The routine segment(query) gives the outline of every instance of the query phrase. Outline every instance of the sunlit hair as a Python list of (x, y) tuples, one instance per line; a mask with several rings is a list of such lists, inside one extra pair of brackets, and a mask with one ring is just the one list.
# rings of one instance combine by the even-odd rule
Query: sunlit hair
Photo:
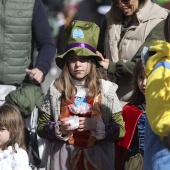
[(166, 19), (164, 29), (164, 33), (166, 41), (170, 43), (170, 13), (169, 13)]
[[(101, 67), (97, 68), (96, 65), (95, 60), (94, 62), (93, 57), (91, 57), (91, 67), (90, 74), (88, 74), (86, 78), (85, 87), (89, 88), (89, 92), (86, 97), (94, 97), (101, 93), (101, 88), (99, 80), (102, 79), (106, 79), (106, 74), (105, 76), (104, 71)], [(57, 88), (63, 95), (63, 96), (67, 102), (71, 102), (69, 98), (74, 97), (75, 97), (76, 91), (76, 89), (72, 78), (73, 78), (69, 71), (67, 63), (67, 61), (66, 62), (64, 66), (62, 71), (59, 76), (56, 80), (56, 84)], [(68, 61), (68, 58), (70, 57), (66, 56)]]
[(136, 106), (144, 102), (145, 101), (145, 97), (141, 91), (140, 90), (138, 86), (138, 77), (141, 76), (145, 76), (145, 72), (144, 65), (142, 62), (142, 60), (139, 60), (136, 65), (134, 70), (134, 74), (133, 74), (134, 76), (132, 81), (133, 91), (131, 96), (128, 100), (129, 103), (132, 104), (136, 105)]
[(23, 120), (20, 112), (17, 107), (14, 106), (6, 103), (1, 106), (0, 107), (0, 126), (1, 128), (4, 127), (8, 130), (10, 134), (10, 138), (4, 145), (1, 149), (3, 150), (7, 149), (8, 146), (12, 146), (14, 152), (16, 152), (15, 148), (15, 144), (18, 144), (20, 148), (21, 148), (25, 149), (24, 140), (25, 142), (24, 133), (24, 129)]

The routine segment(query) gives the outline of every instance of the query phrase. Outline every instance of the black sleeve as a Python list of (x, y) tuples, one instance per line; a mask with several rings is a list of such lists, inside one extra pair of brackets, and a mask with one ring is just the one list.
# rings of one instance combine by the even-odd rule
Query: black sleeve
[(102, 53), (102, 54), (104, 57), (105, 59), (104, 48), (105, 35), (107, 24), (107, 22), (106, 17), (103, 22), (101, 29), (100, 27), (100, 32), (98, 44), (97, 50), (101, 53)]
[(35, 39), (36, 45), (38, 51), (38, 55), (37, 60), (35, 64), (35, 67), (39, 69), (46, 75), (48, 72), (51, 66), (51, 64), (55, 55), (56, 51), (56, 49), (53, 42), (51, 34), (51, 30), (49, 25), (47, 16), (45, 8), (41, 0), (35, 0), (35, 3), (33, 11), (32, 32), (33, 30), (33, 39)]

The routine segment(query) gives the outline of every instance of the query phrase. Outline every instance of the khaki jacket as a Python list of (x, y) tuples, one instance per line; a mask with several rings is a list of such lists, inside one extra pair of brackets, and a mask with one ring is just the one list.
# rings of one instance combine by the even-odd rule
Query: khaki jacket
[[(154, 35), (149, 35), (156, 26), (161, 22), (166, 19), (169, 11), (152, 2), (149, 0), (147, 0), (143, 7), (136, 13), (137, 19), (126, 31), (122, 39), (120, 38), (123, 18), (122, 13), (118, 7), (113, 5), (110, 11), (106, 15), (107, 22), (107, 26), (105, 34), (104, 47), (104, 51), (106, 58), (110, 59), (114, 64), (110, 66), (108, 72), (115, 75), (111, 79), (118, 84), (118, 89), (117, 93), (120, 100), (126, 100), (131, 93), (131, 78), (128, 78), (129, 74), (133, 74), (132, 65), (135, 66), (135, 63), (132, 64), (126, 61), (131, 62), (135, 55), (138, 51), (142, 45), (147, 40), (148, 36), (152, 36)], [(156, 34), (161, 34), (160, 38), (163, 33), (163, 26), (161, 31)], [(114, 73), (110, 72), (111, 67), (113, 67)]]
[[(105, 49), (106, 57), (111, 60), (111, 61), (116, 62), (121, 59), (125, 61), (131, 60), (136, 53), (140, 47), (145, 41), (148, 35), (155, 26), (160, 22), (165, 19), (166, 19), (168, 12), (167, 10), (154, 3), (153, 3), (149, 0), (148, 0), (143, 7), (137, 13), (137, 19), (136, 23), (127, 30), (121, 41), (120, 40), (122, 22), (121, 17), (116, 17), (115, 14), (114, 6), (112, 6), (111, 10), (106, 14), (107, 22), (107, 28), (105, 38)], [(120, 41), (119, 48), (117, 48), (118, 46), (118, 42)]]

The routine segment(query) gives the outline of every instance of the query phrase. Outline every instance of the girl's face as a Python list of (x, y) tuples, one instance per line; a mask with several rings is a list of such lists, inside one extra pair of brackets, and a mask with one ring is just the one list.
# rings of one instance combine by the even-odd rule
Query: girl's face
[(146, 77), (143, 73), (142, 75), (139, 75), (138, 78), (138, 85), (139, 89), (142, 93), (144, 96), (145, 94), (146, 83), (147, 81)]
[(90, 57), (86, 57), (78, 56), (74, 53), (70, 53), (68, 60), (68, 66), (70, 73), (75, 79), (80, 80), (81, 80), (89, 74), (91, 69), (92, 61), (91, 63)]
[(115, 0), (112, 2), (116, 3), (121, 10), (123, 12), (125, 16), (131, 16), (132, 15), (138, 10), (139, 6), (139, 0)]
[(2, 148), (5, 143), (9, 140), (10, 136), (10, 132), (4, 127), (0, 127), (0, 148)]

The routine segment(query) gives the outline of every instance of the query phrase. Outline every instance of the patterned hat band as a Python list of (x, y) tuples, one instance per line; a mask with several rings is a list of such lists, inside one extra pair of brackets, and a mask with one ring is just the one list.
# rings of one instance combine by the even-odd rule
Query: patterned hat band
[(91, 46), (89, 44), (81, 43), (74, 43), (69, 45), (68, 45), (66, 49), (66, 51), (71, 49), (75, 47), (87, 48), (89, 50), (96, 54), (96, 50)]

